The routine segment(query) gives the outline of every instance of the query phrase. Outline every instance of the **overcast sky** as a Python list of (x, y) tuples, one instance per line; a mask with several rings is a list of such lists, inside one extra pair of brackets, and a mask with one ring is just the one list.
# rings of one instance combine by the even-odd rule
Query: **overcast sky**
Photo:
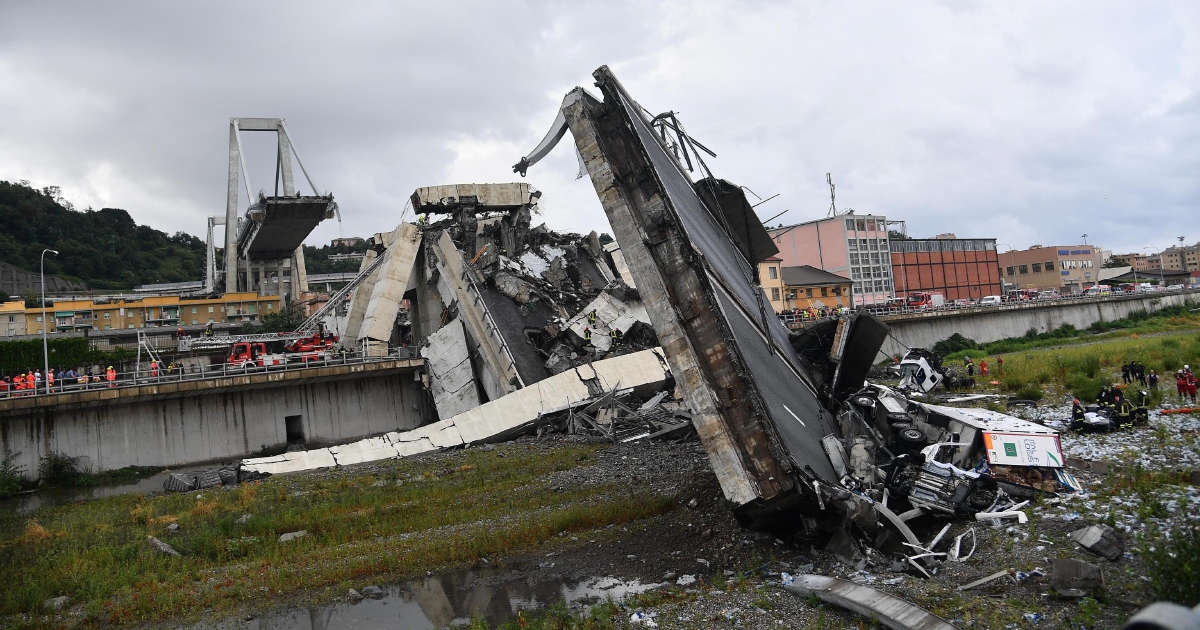
[[(564, 94), (575, 85), (591, 86), (593, 69), (608, 63), (635, 98), (652, 111), (676, 110), (692, 135), (718, 153), (709, 163), (716, 174), (776, 199), (760, 207), (762, 219), (789, 209), (774, 225), (824, 217), (830, 204), (824, 173), (833, 172), (840, 207), (905, 220), (911, 236), (993, 237), (1007, 245), (1091, 243), (1121, 251), (1162, 248), (1180, 235), (1200, 242), (1200, 4), (1196, 2), (732, 2), (728, 3), (448, 2), (396, 3), (0, 2), (0, 179), (60, 186), (75, 207), (120, 207), (155, 228), (203, 235), (205, 215), (224, 215), (229, 117), (285, 117), (300, 156), (319, 187), (335, 194), (345, 223), (325, 222), (307, 242), (393, 229), (413, 188), (434, 184), (517, 181), (510, 167), (544, 135)], [(555, 230), (608, 229), (589, 180), (575, 180), (576, 160), (567, 141), (527, 175), (542, 192), (543, 218)], [(254, 189), (273, 189), (273, 136), (249, 133), (250, 175)]]

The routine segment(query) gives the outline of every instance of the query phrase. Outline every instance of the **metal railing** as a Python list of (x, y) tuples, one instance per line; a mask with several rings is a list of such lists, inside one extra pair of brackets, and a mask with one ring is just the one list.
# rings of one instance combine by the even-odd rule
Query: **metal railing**
[[(374, 356), (362, 356), (357, 353), (331, 353), (328, 358), (288, 361), (275, 365), (259, 365), (223, 363), (216, 365), (179, 366), (172, 370), (160, 367), (157, 371), (150, 366), (131, 372), (118, 372), (110, 382), (104, 371), (88, 376), (79, 376), (72, 378), (57, 378), (50, 388), (49, 395), (194, 381), (228, 377), (281, 372), (294, 372), (333, 366), (373, 364), (400, 359), (419, 358), (411, 347), (393, 348), (386, 355)], [(47, 395), (45, 381), (40, 381), (36, 390), (31, 389), (17, 390), (10, 381), (6, 389), (0, 389), (0, 399), (27, 397), (42, 397)]]
[(874, 315), (887, 315), (926, 314), (936, 312), (949, 312), (1018, 306), (1030, 306), (1083, 301), (1087, 300), (1096, 301), (1135, 297), (1151, 297), (1159, 295), (1200, 292), (1200, 285), (1190, 285), (1182, 288), (1127, 292), (1115, 290), (1108, 294), (1096, 295), (1086, 295), (1082, 293), (1063, 294), (1053, 298), (1008, 299), (998, 303), (980, 304), (977, 300), (966, 303), (947, 302), (939, 306), (908, 307), (907, 305), (890, 306), (884, 305), (863, 305), (852, 308), (828, 309), (822, 314), (819, 308), (817, 317), (804, 314), (805, 309), (799, 309), (799, 313), (790, 310), (777, 314), (784, 324), (795, 323), (802, 324), (815, 321), (827, 316), (831, 316), (844, 312), (868, 313)]

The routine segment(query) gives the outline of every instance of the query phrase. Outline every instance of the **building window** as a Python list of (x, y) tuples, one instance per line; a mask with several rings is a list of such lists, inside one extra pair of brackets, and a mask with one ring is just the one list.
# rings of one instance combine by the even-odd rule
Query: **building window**
[(813, 292), (812, 288), (809, 288), (805, 289), (806, 293), (806, 297), (809, 298), (813, 297)]
[(777, 288), (771, 288), (771, 296), (772, 301), (780, 301), (780, 290)]
[(862, 219), (857, 219), (856, 222), (856, 230), (866, 232), (865, 225), (865, 221)]
[(1007, 267), (1006, 268), (1006, 276), (1010, 276), (1014, 275), (1014, 267), (1010, 266), (1009, 266)]
[(208, 312), (213, 314), (214, 310), (213, 306), (208, 306)]
[(842, 291), (841, 287), (834, 287), (833, 291), (834, 296), (840, 296), (842, 295)]
[(1035, 273), (1039, 273), (1042, 271), (1041, 264), (1039, 263), (1033, 263), (1032, 268), (1032, 272)]
[(857, 239), (848, 239), (848, 249), (851, 251), (858, 251), (858, 246)]
[(1045, 264), (1044, 262), (1044, 267), (1047, 272), (1052, 271), (1054, 268), (1054, 263), (1052, 262), (1046, 262)]
[(106, 313), (108, 312), (104, 313), (104, 319), (110, 319), (110, 313)]
[[(197, 307), (192, 307), (191, 309), (191, 313), (194, 314), (198, 313), (197, 312)], [(194, 321), (193, 323), (195, 323)]]
[(797, 299), (797, 290), (793, 289), (789, 291), (787, 295), (788, 299), (793, 300)]
[(821, 289), (821, 293), (822, 297), (828, 297), (828, 288), (826, 287), (822, 287)]
[(845, 222), (846, 230), (851, 231), (853, 231), (855, 226), (854, 221), (854, 219), (846, 219)]
[(778, 271), (776, 266), (770, 266), (768, 270), (769, 272), (769, 278), (773, 280), (778, 278)]
[(272, 303), (268, 303), (267, 305), (267, 309), (269, 310), (273, 310), (273, 305)]
[(1028, 273), (1028, 265), (1019, 265), (1019, 273), (1023, 275)]

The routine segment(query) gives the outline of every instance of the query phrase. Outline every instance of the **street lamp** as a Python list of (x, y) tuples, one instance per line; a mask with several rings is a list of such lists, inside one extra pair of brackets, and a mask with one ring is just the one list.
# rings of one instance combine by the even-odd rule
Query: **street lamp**
[(1086, 233), (1082, 235), (1083, 243), (1085, 245), (1087, 245), (1087, 241), (1086, 240), (1088, 236)]
[(41, 306), (42, 312), (43, 334), (44, 368), (43, 381), (46, 385), (46, 393), (50, 394), (50, 385), (48, 359), (48, 324), (46, 308), (44, 268), (44, 258), (46, 253), (49, 252), (57, 256), (59, 252), (51, 249), (44, 249), (41, 254), (40, 262), (41, 290)]

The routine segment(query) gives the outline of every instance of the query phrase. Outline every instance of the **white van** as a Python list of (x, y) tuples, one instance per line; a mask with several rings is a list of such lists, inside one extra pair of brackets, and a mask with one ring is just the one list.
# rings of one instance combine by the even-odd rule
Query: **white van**
[(981, 306), (997, 306), (1001, 305), (1003, 301), (1000, 295), (991, 295), (989, 296), (985, 296), (979, 300), (978, 305)]

